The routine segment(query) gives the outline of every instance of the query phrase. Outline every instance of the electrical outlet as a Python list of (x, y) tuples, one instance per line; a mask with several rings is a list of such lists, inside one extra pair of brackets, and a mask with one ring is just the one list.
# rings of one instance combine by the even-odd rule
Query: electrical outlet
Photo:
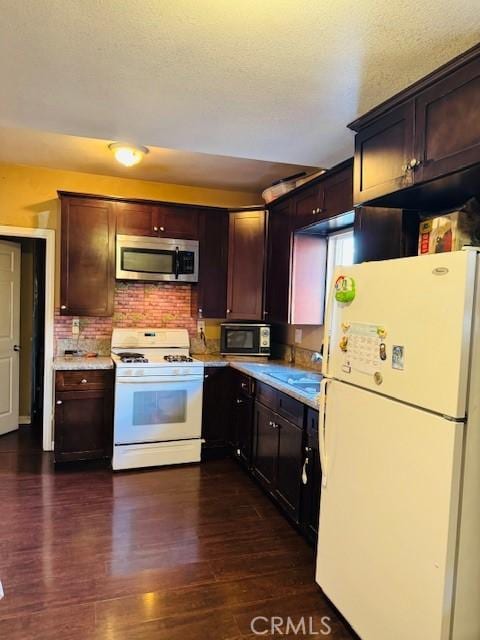
[(299, 344), (302, 340), (302, 329), (295, 329), (295, 343)]
[(205, 332), (205, 321), (203, 320), (197, 320), (197, 332), (199, 336), (203, 330), (204, 334)]
[(79, 318), (73, 318), (72, 321), (72, 335), (74, 336), (78, 336), (80, 332), (80, 322)]

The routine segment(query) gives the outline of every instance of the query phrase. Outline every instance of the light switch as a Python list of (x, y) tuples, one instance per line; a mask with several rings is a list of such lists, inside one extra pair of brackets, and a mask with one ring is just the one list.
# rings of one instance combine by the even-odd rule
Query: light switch
[(72, 321), (72, 335), (74, 336), (78, 336), (80, 331), (80, 322), (79, 318), (73, 318)]
[(197, 320), (197, 332), (199, 336), (202, 332), (205, 333), (205, 321), (203, 320)]

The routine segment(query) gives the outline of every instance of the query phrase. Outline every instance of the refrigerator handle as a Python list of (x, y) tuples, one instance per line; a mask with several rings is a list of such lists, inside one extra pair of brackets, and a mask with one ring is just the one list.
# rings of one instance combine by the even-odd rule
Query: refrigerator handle
[(332, 382), (332, 379), (328, 378), (323, 378), (321, 382), (320, 390), (319, 413), (319, 426), (318, 430), (319, 442), (319, 453), (322, 477), (322, 486), (324, 489), (327, 485), (327, 455), (326, 450), (325, 427), (326, 401), (327, 390), (328, 384)]
[[(335, 287), (331, 284), (329, 294), (327, 301), (325, 312), (324, 330), (323, 347), (323, 351), (322, 374), (325, 376), (329, 376), (330, 337), (332, 317), (332, 312), (333, 308)], [(335, 271), (334, 275), (334, 279), (336, 279), (337, 275)]]

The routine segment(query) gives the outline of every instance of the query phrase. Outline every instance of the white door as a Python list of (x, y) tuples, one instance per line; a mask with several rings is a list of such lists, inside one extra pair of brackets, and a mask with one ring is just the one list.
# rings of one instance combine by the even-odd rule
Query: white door
[(0, 241), (0, 248), (0, 435), (18, 429), (19, 397), (19, 353), (14, 349), (18, 349), (20, 334), (20, 265), (21, 253), (20, 246), (13, 243)]
[(354, 278), (355, 296), (351, 302), (342, 303), (331, 299), (330, 306), (328, 357), (324, 362), (324, 372), (327, 376), (348, 382), (451, 417), (464, 418), (466, 409), (466, 394), (477, 253), (471, 250), (368, 263), (338, 268), (336, 277), (344, 275)]
[(189, 379), (184, 375), (180, 381), (175, 376), (141, 377), (118, 377), (115, 382), (114, 444), (122, 444), (173, 441), (200, 438), (201, 434), (203, 384), (203, 377), (193, 376)]
[(440, 640), (448, 639), (453, 590), (462, 444), (464, 425), (338, 381), (329, 381), (327, 388), (322, 462), (326, 472), (326, 485), (322, 489), (316, 579), (320, 586), (360, 636), (366, 640)]

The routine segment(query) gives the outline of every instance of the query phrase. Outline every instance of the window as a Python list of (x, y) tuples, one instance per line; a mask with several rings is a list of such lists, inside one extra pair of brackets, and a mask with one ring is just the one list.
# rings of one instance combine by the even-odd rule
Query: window
[(325, 305), (327, 304), (335, 268), (342, 265), (347, 266), (353, 264), (354, 256), (354, 241), (353, 228), (339, 232), (330, 234), (327, 238), (327, 257), (326, 286)]

